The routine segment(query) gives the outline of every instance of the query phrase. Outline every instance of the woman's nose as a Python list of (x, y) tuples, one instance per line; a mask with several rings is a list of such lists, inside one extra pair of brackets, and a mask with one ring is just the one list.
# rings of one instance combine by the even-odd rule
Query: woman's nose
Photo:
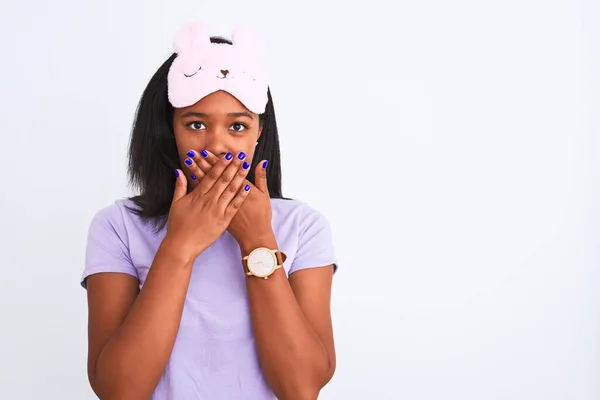
[(230, 151), (229, 146), (221, 139), (220, 139), (215, 135), (208, 140), (205, 144), (205, 149), (218, 157), (224, 156), (226, 154)]

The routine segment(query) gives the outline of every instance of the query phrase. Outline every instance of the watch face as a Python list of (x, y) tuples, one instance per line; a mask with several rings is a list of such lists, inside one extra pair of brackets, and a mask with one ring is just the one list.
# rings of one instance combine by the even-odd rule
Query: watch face
[(274, 255), (270, 252), (265, 249), (258, 249), (253, 251), (249, 258), (247, 263), (249, 268), (252, 273), (259, 277), (268, 276), (274, 269), (276, 265), (276, 259)]

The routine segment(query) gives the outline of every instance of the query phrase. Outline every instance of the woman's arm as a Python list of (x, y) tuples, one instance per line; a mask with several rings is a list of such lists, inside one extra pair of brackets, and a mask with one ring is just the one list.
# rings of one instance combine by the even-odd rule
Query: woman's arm
[[(194, 260), (223, 233), (247, 197), (248, 189), (240, 190), (247, 173), (238, 157), (232, 161), (224, 157), (213, 166), (209, 175), (187, 195), (187, 177), (177, 169), (174, 195), (167, 222), (167, 234), (159, 247), (142, 288), (138, 293), (136, 279), (122, 274), (94, 274), (87, 279), (89, 313), (89, 376), (91, 387), (102, 400), (123, 399), (148, 399), (153, 393), (169, 359), (178, 333)], [(107, 263), (128, 256), (128, 248), (115, 250), (106, 243), (122, 243), (118, 237), (105, 236), (114, 234), (98, 219), (91, 230), (89, 241), (99, 253), (88, 251), (88, 258), (107, 258), (106, 247), (121, 255), (110, 254)]]
[(125, 274), (103, 273), (90, 276), (87, 280), (89, 323), (88, 376), (93, 390), (102, 400), (121, 399), (146, 399), (150, 398), (158, 382), (169, 359), (179, 327), (194, 260), (182, 258), (179, 254), (183, 254), (166, 238), (159, 248), (142, 289), (138, 292), (138, 279)]
[[(261, 365), (266, 378), (277, 397), (281, 400), (315, 400), (321, 390), (333, 376), (335, 369), (335, 353), (330, 310), (330, 301), (333, 271), (333, 265), (322, 268), (310, 268), (293, 273), (288, 280), (283, 269), (279, 269), (266, 280), (250, 277), (247, 282), (253, 324)], [(242, 245), (244, 256), (257, 247), (277, 248), (275, 238)]]

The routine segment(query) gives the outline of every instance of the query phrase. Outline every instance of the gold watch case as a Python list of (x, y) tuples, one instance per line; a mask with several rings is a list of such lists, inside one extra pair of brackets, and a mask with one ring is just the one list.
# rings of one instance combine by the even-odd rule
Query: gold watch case
[(277, 269), (282, 268), (287, 256), (277, 249), (271, 249), (264, 247), (258, 247), (250, 252), (247, 256), (243, 257), (242, 262), (245, 274), (250, 277), (256, 277), (266, 279), (274, 273)]

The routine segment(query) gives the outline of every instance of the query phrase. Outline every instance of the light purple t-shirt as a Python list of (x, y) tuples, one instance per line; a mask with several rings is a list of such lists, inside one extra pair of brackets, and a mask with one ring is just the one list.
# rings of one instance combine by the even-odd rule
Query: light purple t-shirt
[[(245, 277), (240, 259), (241, 255), (237, 241), (226, 231), (216, 242), (199, 256), (195, 261), (178, 334), (170, 359), (152, 398), (156, 400), (196, 400), (245, 399), (252, 400), (275, 399), (262, 374), (252, 331)], [(86, 252), (86, 261), (81, 283), (85, 288), (85, 278), (92, 274), (104, 272), (119, 272), (138, 277), (142, 288), (158, 247), (165, 235), (165, 229), (155, 235), (152, 225), (143, 223), (140, 218), (126, 208), (136, 207), (132, 201), (123, 199), (101, 210), (94, 217), (90, 226)], [(283, 266), (287, 274), (303, 269), (323, 266), (336, 263), (329, 224), (322, 214), (306, 204), (296, 200), (272, 199), (272, 224), (279, 248), (288, 256)]]

